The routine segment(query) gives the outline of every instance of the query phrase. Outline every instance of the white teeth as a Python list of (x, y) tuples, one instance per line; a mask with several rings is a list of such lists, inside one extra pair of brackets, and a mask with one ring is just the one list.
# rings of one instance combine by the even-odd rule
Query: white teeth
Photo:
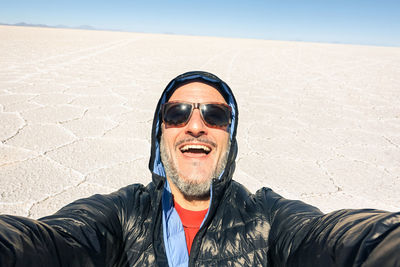
[(183, 152), (188, 151), (190, 149), (202, 149), (206, 152), (210, 152), (210, 148), (206, 146), (202, 145), (186, 145), (182, 147), (181, 150)]

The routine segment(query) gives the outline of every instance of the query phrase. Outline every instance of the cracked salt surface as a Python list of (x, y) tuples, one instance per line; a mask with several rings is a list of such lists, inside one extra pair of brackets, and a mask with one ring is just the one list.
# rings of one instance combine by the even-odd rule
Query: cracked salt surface
[(3, 142), (17, 135), (21, 129), (25, 126), (26, 126), (25, 122), (18, 113), (9, 113), (3, 112), (1, 113), (0, 114), (0, 140)]
[(183, 36), (0, 26), (2, 41), (0, 68), (0, 205), (0, 213), (23, 215), (36, 218), (52, 213), (71, 201), (97, 193), (108, 193), (131, 183), (148, 183), (151, 179), (147, 165), (150, 152), (150, 138), (153, 113), (160, 94), (170, 79), (185, 71), (203, 69), (217, 74), (231, 86), (239, 104), (240, 114), (238, 134), (239, 151), (234, 179), (244, 184), (252, 191), (266, 186), (289, 198), (297, 198), (317, 206), (324, 211), (343, 208), (356, 208), (369, 207), (398, 211), (400, 200), (400, 96), (398, 74), (400, 70), (400, 48), (360, 46)]
[(41, 153), (54, 149), (62, 145), (67, 144), (75, 140), (77, 138), (71, 134), (67, 132), (60, 126), (56, 124), (31, 124), (21, 129), (17, 135), (5, 142), (5, 144), (27, 149)]

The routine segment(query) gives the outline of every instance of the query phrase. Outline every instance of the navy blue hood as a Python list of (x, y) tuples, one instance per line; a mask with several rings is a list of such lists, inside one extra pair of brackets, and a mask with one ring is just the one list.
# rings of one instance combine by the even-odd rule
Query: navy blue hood
[(237, 153), (236, 133), (238, 121), (238, 110), (236, 101), (230, 87), (222, 80), (213, 74), (202, 71), (191, 71), (180, 75), (175, 78), (167, 85), (162, 94), (156, 108), (153, 121), (151, 148), (151, 155), (149, 163), (149, 168), (153, 175), (153, 179), (159, 177), (166, 177), (163, 165), (162, 166), (160, 155), (160, 145), (159, 143), (161, 135), (161, 108), (162, 104), (166, 103), (174, 92), (175, 90), (184, 85), (194, 82), (200, 82), (211, 86), (218, 90), (228, 104), (232, 109), (232, 122), (228, 129), (230, 134), (231, 145), (227, 163), (224, 173), (221, 177), (221, 179), (230, 179), (235, 169), (235, 160)]

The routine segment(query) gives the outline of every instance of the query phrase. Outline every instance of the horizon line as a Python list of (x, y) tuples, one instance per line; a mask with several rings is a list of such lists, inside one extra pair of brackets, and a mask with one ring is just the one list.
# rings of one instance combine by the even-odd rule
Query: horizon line
[(326, 44), (347, 45), (367, 46), (378, 47), (386, 47), (399, 48), (400, 45), (377, 44), (363, 43), (348, 42), (342, 41), (320, 41), (312, 40), (290, 39), (268, 39), (261, 37), (249, 37), (231, 36), (227, 36), (199, 34), (186, 34), (171, 32), (154, 32), (138, 31), (117, 29), (101, 28), (94, 26), (89, 25), (71, 26), (61, 24), (55, 25), (51, 25), (40, 23), (27, 23), (22, 21), (17, 23), (8, 23), (0, 22), (0, 26), (30, 27), (44, 28), (63, 29), (75, 29), (79, 30), (100, 31), (118, 32), (127, 33), (133, 33), (156, 34), (174, 35), (181, 36), (187, 36), (210, 37), (222, 38), (243, 39), (249, 39), (271, 41), (293, 42), (310, 43)]

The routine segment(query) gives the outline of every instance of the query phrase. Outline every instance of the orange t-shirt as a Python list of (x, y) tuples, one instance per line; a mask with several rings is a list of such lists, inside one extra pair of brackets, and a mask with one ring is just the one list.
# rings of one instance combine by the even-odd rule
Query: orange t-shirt
[(199, 211), (194, 211), (185, 209), (181, 207), (178, 203), (174, 201), (175, 208), (180, 218), (184, 228), (187, 246), (189, 255), (194, 238), (197, 233), (204, 218), (207, 213), (208, 209)]

